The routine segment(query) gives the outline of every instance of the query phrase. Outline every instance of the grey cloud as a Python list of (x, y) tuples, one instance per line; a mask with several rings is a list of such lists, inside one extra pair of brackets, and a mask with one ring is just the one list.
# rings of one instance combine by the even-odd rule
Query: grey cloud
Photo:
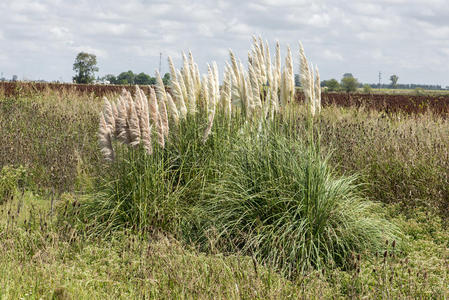
[(344, 72), (351, 72), (363, 82), (376, 82), (378, 70), (387, 75), (398, 74), (401, 82), (449, 84), (447, 65), (449, 61), (449, 10), (445, 0), (366, 0), (360, 1), (338, 0), (282, 0), (216, 1), (194, 0), (189, 2), (178, 0), (155, 1), (151, 0), (110, 1), (102, 0), (91, 1), (45, 0), (40, 1), (24, 0), (7, 0), (0, 3), (0, 18), (3, 24), (0, 30), (0, 71), (10, 78), (14, 74), (28, 78), (53, 80), (61, 77), (68, 82), (73, 75), (72, 66), (77, 51), (91, 51), (97, 55), (101, 74), (130, 70), (151, 73), (158, 67), (160, 51), (164, 57), (164, 70), (167, 71), (166, 56), (170, 54), (179, 65), (181, 51), (191, 50), (204, 72), (206, 63), (215, 60), (222, 66), (227, 58), (228, 47), (233, 49), (245, 61), (252, 34), (260, 34), (274, 46), (275, 40), (279, 40), (284, 54), (286, 45), (290, 44), (296, 55), (298, 39), (302, 41), (311, 60), (319, 66), (322, 78), (340, 78)]

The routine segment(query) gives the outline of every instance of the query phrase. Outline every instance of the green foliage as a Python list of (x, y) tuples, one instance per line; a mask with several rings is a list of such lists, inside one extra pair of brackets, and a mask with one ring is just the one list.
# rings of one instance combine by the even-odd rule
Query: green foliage
[[(283, 203), (274, 194), (297, 196), (286, 188), (295, 184), (274, 174), (282, 172), (294, 179), (301, 177), (292, 173), (294, 163), (301, 165), (308, 156), (298, 150), (308, 148), (299, 141), (307, 141), (304, 113), (293, 113), (297, 121), (292, 124), (287, 117), (276, 125), (277, 134), (271, 137), (263, 135), (257, 143), (257, 132), (248, 132), (240, 121), (228, 125), (225, 118), (218, 117), (209, 140), (204, 145), (201, 140), (206, 123), (203, 116), (194, 122), (179, 124), (184, 135), (176, 135), (173, 129), (165, 151), (156, 151), (164, 165), (159, 166), (139, 157), (140, 150), (124, 151), (120, 165), (101, 166), (96, 137), (100, 99), (63, 92), (24, 94), (16, 99), (0, 99), (0, 166), (24, 164), (27, 179), (17, 181), (20, 189), (35, 186), (46, 189), (73, 190), (76, 180), (78, 189), (90, 193), (82, 196), (77, 193), (38, 196), (32, 192), (16, 193), (0, 206), (0, 298), (11, 299), (57, 297), (103, 299), (107, 297), (130, 299), (137, 298), (217, 298), (242, 299), (257, 298), (270, 299), (357, 298), (378, 299), (429, 298), (442, 299), (449, 298), (448, 256), (449, 234), (447, 227), (449, 184), (447, 150), (449, 146), (449, 121), (429, 113), (422, 116), (393, 115), (350, 108), (324, 107), (320, 116), (321, 150), (324, 156), (333, 153), (326, 163), (334, 181), (346, 178), (334, 174), (359, 174), (352, 183), (364, 188), (363, 194), (374, 200), (386, 203), (382, 208), (404, 232), (403, 247), (394, 247), (390, 239), (377, 256), (367, 252), (356, 253), (347, 260), (347, 268), (335, 268), (327, 264), (321, 271), (311, 270), (290, 280), (276, 272), (270, 265), (261, 263), (263, 256), (239, 243), (238, 254), (218, 252), (226, 249), (217, 227), (196, 228), (198, 224), (211, 225), (210, 221), (192, 220), (198, 214), (189, 208), (199, 208), (227, 192), (235, 198), (254, 196), (246, 203), (256, 203), (263, 194), (268, 207), (277, 208)], [(147, 210), (155, 214), (147, 220), (162, 230), (169, 231), (179, 226), (177, 236), (182, 243), (170, 237), (170, 232), (163, 234), (134, 234), (129, 223), (104, 238), (95, 227), (107, 223), (92, 214), (93, 221), (81, 217), (88, 202), (93, 201), (91, 190), (100, 191), (106, 186), (100, 186), (94, 178), (123, 181), (115, 187), (126, 186), (126, 171), (130, 174), (129, 196), (117, 191), (123, 200), (130, 201), (138, 195), (152, 195), (138, 185), (146, 181), (135, 175), (141, 172), (151, 179), (148, 170), (162, 170), (161, 175), (150, 175), (165, 184), (176, 177), (175, 189), (154, 200), (160, 205)], [(255, 155), (262, 152), (262, 158), (269, 156), (267, 148), (272, 148), (272, 157), (295, 157), (284, 167), (270, 161), (259, 161)], [(287, 154), (287, 147), (261, 143), (277, 137), (287, 145), (293, 144), (295, 151)], [(193, 240), (210, 242), (206, 253), (188, 245)], [(283, 216), (270, 211), (245, 206), (246, 211), (262, 212), (260, 220), (267, 220), (266, 215)], [(7, 167), (7, 173), (15, 173), (19, 169)], [(104, 188), (104, 194), (114, 195), (114, 191)], [(92, 180), (77, 180), (77, 174)], [(260, 185), (261, 181), (270, 183), (269, 188)], [(229, 178), (231, 174), (244, 174), (237, 178)], [(250, 188), (242, 191), (241, 184)], [(100, 207), (97, 212), (107, 212)]]
[[(108, 80), (112, 84), (117, 84), (130, 85), (134, 84), (141, 85), (152, 85), (156, 84), (156, 78), (149, 75), (143, 72), (138, 74), (134, 73), (130, 70), (129, 71), (120, 73), (117, 77), (111, 74), (104, 76), (103, 79)], [(164, 83), (164, 85), (168, 85), (170, 81), (170, 73), (165, 73), (162, 79)]]
[[(69, 299), (102, 299), (112, 297), (119, 299), (157, 299), (184, 298), (217, 299), (225, 297), (229, 299), (281, 299), (356, 298), (379, 299), (427, 298), (444, 299), (449, 297), (449, 277), (447, 272), (449, 232), (441, 226), (441, 220), (421, 211), (411, 218), (400, 217), (398, 221), (407, 235), (406, 254), (391, 241), (386, 241), (379, 254), (355, 253), (348, 260), (348, 269), (328, 268), (318, 271), (311, 270), (291, 281), (268, 266), (260, 263), (252, 257), (240, 253), (236, 255), (208, 254), (186, 245), (168, 236), (156, 233), (148, 236), (137, 235), (125, 229), (106, 238), (102, 237), (95, 238), (84, 231), (75, 230), (67, 220), (67, 210), (61, 223), (56, 223), (53, 216), (58, 212), (51, 209), (52, 198), (41, 198), (27, 192), (0, 207), (0, 273), (0, 297), (5, 299), (65, 297)], [(72, 208), (76, 203), (76, 194), (65, 194), (56, 202), (62, 206), (61, 217), (68, 202)], [(390, 213), (395, 213), (394, 208), (389, 208)]]
[(0, 171), (0, 204), (12, 198), (19, 188), (23, 188), (27, 180), (27, 170), (22, 166), (15, 168), (11, 166), (4, 166)]
[(397, 83), (399, 78), (398, 76), (393, 74), (393, 75), (390, 76), (390, 79), (392, 88), (396, 88), (397, 87)]
[(348, 93), (356, 91), (359, 84), (357, 80), (353, 77), (348, 75), (349, 76), (344, 76), (341, 80), (341, 88)]
[(94, 73), (98, 71), (96, 55), (83, 52), (79, 52), (77, 56), (73, 65), (73, 70), (77, 73), (72, 79), (77, 83), (82, 83), (86, 84), (88, 83), (92, 83), (95, 79)]
[(111, 74), (108, 74), (103, 77), (101, 78), (104, 80), (109, 81), (110, 84), (117, 84), (117, 79), (115, 75)]
[(449, 174), (449, 161), (446, 156), (449, 148), (449, 122), (429, 113), (419, 117), (409, 117), (405, 115), (389, 116), (382, 113), (349, 110), (338, 108), (324, 110), (321, 120), (323, 145), (332, 144), (335, 150), (331, 158), (332, 165), (337, 166), (341, 173), (360, 173), (365, 183), (367, 195), (371, 198), (386, 203), (393, 203), (400, 204), (405, 211), (412, 211), (419, 207), (423, 207), (443, 216), (449, 216), (449, 186), (448, 182)]
[(148, 85), (155, 84), (155, 78), (153, 78), (147, 74), (146, 74), (142, 72), (138, 74), (137, 74), (134, 79), (134, 83), (140, 85)]
[(325, 80), (323, 83), (326, 88), (327, 86), (328, 91), (332, 92), (340, 90), (340, 85), (336, 79), (331, 79), (329, 80)]
[(81, 203), (79, 220), (87, 219), (95, 222), (94, 230), (104, 235), (125, 228), (134, 228), (140, 232), (160, 231), (169, 233), (188, 242), (195, 241), (203, 248), (210, 250), (210, 233), (216, 231), (218, 235), (211, 240), (220, 251), (253, 254), (261, 261), (292, 277), (313, 267), (322, 268), (329, 263), (344, 267), (350, 251), (374, 251), (379, 249), (385, 239), (397, 238), (394, 226), (372, 212), (372, 204), (361, 197), (352, 177), (337, 178), (329, 167), (327, 160), (321, 159), (318, 148), (306, 147), (295, 139), (295, 118), (276, 119), (254, 127), (250, 119), (245, 126), (237, 115), (227, 125), (224, 114), (217, 113), (216, 126), (210, 139), (204, 144), (201, 137), (207, 117), (200, 113), (181, 122), (178, 128), (173, 129), (166, 149), (156, 148), (154, 154), (149, 156), (141, 149), (124, 150), (112, 167), (105, 184), (100, 186), (98, 192)]
[(372, 92), (372, 87), (368, 84), (364, 84), (363, 87), (363, 92), (367, 94), (371, 94)]
[(129, 71), (120, 73), (117, 77), (117, 83), (120, 84), (134, 84), (135, 80), (135, 75), (130, 69)]
[(423, 88), (418, 87), (414, 89), (414, 94), (419, 96), (420, 95), (426, 94), (425, 93), (425, 92)]
[(168, 86), (170, 83), (170, 73), (165, 73), (162, 79), (165, 86)]
[[(272, 132), (268, 129), (261, 132), (258, 138), (253, 137), (236, 141), (219, 179), (208, 187), (208, 194), (197, 208), (207, 235), (212, 235), (212, 243), (219, 249), (226, 252), (242, 252), (248, 255), (254, 255), (259, 261), (273, 266), (289, 277), (314, 267), (322, 268), (326, 266), (346, 266), (347, 260), (351, 252), (374, 251), (379, 250), (386, 239), (397, 239), (397, 229), (374, 212), (372, 203), (363, 199), (354, 177), (337, 177), (329, 166), (327, 159), (321, 159), (316, 147), (305, 147), (294, 138), (280, 132)], [(204, 246), (208, 246), (211, 242), (203, 238)]]
[(98, 152), (98, 145), (96, 141), (96, 135), (98, 128), (98, 112), (101, 99), (95, 98), (91, 95), (80, 96), (75, 93), (46, 92), (46, 93), (20, 97), (16, 99), (0, 99), (0, 168), (9, 165), (17, 166), (22, 164), (28, 171), (28, 176), (37, 189), (54, 189), (60, 192), (74, 190), (77, 173), (77, 166), (82, 158), (86, 170), (92, 177), (95, 173), (101, 156)]

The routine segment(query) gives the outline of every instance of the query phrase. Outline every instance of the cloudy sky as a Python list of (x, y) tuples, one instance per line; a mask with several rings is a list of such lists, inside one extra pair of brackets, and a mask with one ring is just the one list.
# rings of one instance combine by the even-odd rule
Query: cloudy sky
[(269, 41), (272, 48), (278, 39), (284, 51), (287, 44), (292, 46), (297, 64), (298, 39), (302, 41), (309, 59), (319, 66), (322, 79), (341, 78), (343, 73), (350, 72), (361, 81), (373, 83), (378, 81), (378, 72), (382, 71), (382, 83), (388, 83), (390, 74), (398, 74), (400, 83), (419, 83), (449, 85), (449, 6), (446, 0), (278, 0), (185, 1), (177, 0), (88, 0), (73, 1), (63, 0), (0, 0), (0, 70), (7, 79), (16, 73), (20, 78), (70, 81), (74, 74), (72, 67), (76, 54), (83, 51), (96, 54), (101, 76), (109, 73), (116, 74), (128, 70), (153, 74), (159, 63), (159, 53), (163, 53), (162, 72), (168, 71), (166, 56), (171, 55), (179, 66), (181, 50), (190, 50), (204, 72), (207, 62), (216, 61), (221, 67), (227, 58), (228, 49), (232, 48), (242, 60), (246, 60), (252, 34), (260, 35)]

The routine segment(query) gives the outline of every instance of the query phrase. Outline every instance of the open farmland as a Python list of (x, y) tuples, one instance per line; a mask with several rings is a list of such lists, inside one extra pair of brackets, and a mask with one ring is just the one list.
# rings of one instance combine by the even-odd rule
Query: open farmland
[[(287, 299), (306, 298), (448, 298), (449, 293), (449, 126), (447, 98), (434, 98), (432, 104), (423, 105), (426, 98), (378, 95), (321, 94), (318, 72), (311, 72), (302, 45), (299, 51), (303, 91), (294, 88), (292, 55), (289, 48), (282, 69), (279, 44), (274, 65), (262, 43), (255, 39), (246, 71), (232, 53), (220, 86), (216, 63), (209, 66), (207, 75), (200, 77), (192, 55), (185, 56), (183, 68), (178, 70), (169, 59), (172, 80), (167, 90), (157, 72), (157, 86), (122, 90), (122, 86), (57, 85), (4, 85), (0, 103), (0, 272), (0, 298), (104, 299), (108, 297), (128, 299), (133, 298)], [(417, 107), (411, 99), (422, 101)]]
[[(322, 93), (322, 103), (324, 106), (333, 105), (348, 107), (362, 107), (369, 110), (383, 111), (389, 113), (396, 113), (400, 112), (410, 114), (421, 114), (427, 112), (431, 112), (440, 116), (445, 117), (449, 116), (449, 93), (424, 92), (420, 95), (413, 94), (404, 91), (400, 93), (383, 92), (368, 94), (354, 93), (356, 94), (338, 93)], [(90, 93), (98, 97), (106, 96), (115, 93), (120, 93), (123, 87), (133, 93), (135, 87), (127, 85), (108, 85), (74, 84), (42, 83), (0, 82), (0, 94), (6, 97), (16, 97), (22, 95), (31, 94), (48, 90), (53, 90), (63, 92)], [(304, 95), (298, 87), (296, 94), (296, 100), (300, 102), (304, 102)], [(144, 91), (148, 92), (148, 86), (140, 86)]]

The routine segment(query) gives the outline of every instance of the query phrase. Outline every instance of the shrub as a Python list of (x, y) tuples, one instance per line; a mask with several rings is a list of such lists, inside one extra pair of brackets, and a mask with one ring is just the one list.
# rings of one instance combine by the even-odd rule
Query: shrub
[(13, 197), (17, 190), (25, 184), (27, 176), (26, 169), (22, 166), (15, 168), (11, 166), (4, 166), (0, 171), (0, 205), (4, 202)]
[(397, 238), (398, 232), (395, 226), (390, 223), (377, 213), (375, 204), (364, 199), (356, 182), (356, 177), (337, 177), (329, 166), (327, 159), (321, 159), (316, 147), (305, 147), (302, 143), (270, 131), (265, 136), (261, 136), (257, 139), (245, 139), (235, 143), (220, 179), (208, 186), (208, 194), (196, 209), (205, 231), (199, 242), (206, 248), (214, 247), (226, 252), (243, 252), (273, 266), (290, 276), (314, 266), (319, 268), (329, 265), (345, 266), (348, 257), (352, 252), (367, 251), (375, 251), (381, 249), (385, 240)]

